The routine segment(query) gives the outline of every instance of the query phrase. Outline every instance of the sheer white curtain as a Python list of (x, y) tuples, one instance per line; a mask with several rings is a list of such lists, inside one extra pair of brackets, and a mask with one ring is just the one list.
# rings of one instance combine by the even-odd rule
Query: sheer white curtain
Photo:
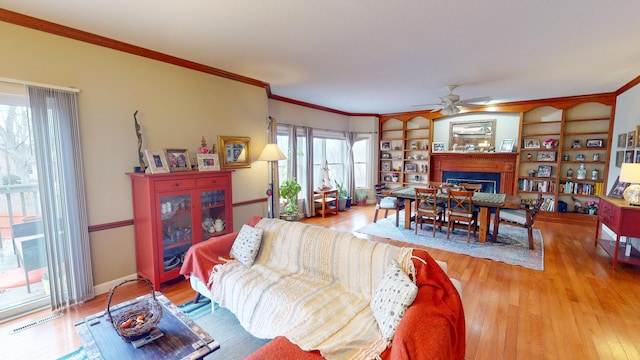
[(51, 307), (55, 310), (90, 299), (94, 297), (84, 186), (76, 96), (74, 92), (32, 86), (28, 86), (29, 97), (33, 127), (40, 195), (43, 218), (49, 277), (51, 290)]
[(346, 132), (345, 134), (347, 145), (347, 176), (346, 187), (349, 194), (352, 198), (356, 192), (355, 177), (355, 172), (353, 148), (355, 142), (358, 138), (358, 133), (350, 132)]

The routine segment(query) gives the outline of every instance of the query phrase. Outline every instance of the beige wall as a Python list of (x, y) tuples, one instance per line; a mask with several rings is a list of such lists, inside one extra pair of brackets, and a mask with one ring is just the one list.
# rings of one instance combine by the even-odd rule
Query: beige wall
[[(133, 114), (137, 109), (143, 137), (143, 148), (155, 149), (172, 148), (187, 148), (194, 157), (202, 135), (207, 139), (209, 145), (215, 144), (218, 135), (251, 137), (252, 158), (255, 160), (266, 143), (266, 129), (267, 103), (265, 89), (187, 69), (5, 23), (0, 22), (0, 41), (3, 45), (3, 54), (0, 58), (0, 77), (78, 88), (82, 91), (78, 95), (81, 138), (89, 223), (93, 225), (131, 219), (132, 213), (130, 184), (125, 172), (131, 171), (137, 163), (137, 140), (134, 129)], [(128, 227), (90, 233), (95, 284), (103, 284), (135, 273), (135, 262), (133, 228)], [(263, 197), (268, 183), (268, 171), (265, 163), (255, 161), (251, 168), (236, 170), (233, 175), (233, 201), (237, 202)], [(234, 208), (234, 228), (254, 214), (266, 215), (266, 203)]]

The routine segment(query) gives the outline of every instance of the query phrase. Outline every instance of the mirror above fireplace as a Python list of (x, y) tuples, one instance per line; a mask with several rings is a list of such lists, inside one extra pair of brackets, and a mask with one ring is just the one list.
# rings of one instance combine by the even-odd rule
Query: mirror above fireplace
[(458, 121), (453, 121), (450, 123), (449, 140), (449, 150), (458, 151), (485, 151), (495, 146), (496, 119), (488, 119), (486, 120)]

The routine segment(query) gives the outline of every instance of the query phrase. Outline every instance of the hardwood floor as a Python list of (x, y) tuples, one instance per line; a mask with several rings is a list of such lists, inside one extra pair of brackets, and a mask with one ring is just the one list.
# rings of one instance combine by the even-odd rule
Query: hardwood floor
[[(611, 270), (611, 259), (599, 248), (594, 248), (594, 226), (564, 224), (556, 221), (538, 221), (535, 227), (541, 230), (544, 239), (545, 271), (538, 271), (428, 248), (434, 258), (448, 262), (450, 276), (462, 281), (467, 331), (466, 359), (640, 359), (640, 332), (636, 331), (640, 309), (640, 268), (621, 264), (615, 272)], [(49, 316), (51, 311), (43, 311), (0, 325), (0, 347), (6, 359), (54, 359), (78, 348), (81, 344), (73, 326), (73, 321), (105, 309), (107, 294), (66, 311), (62, 317), (12, 335), (7, 335), (10, 330), (24, 323)], [(304, 222), (352, 232), (373, 220), (374, 207), (354, 207), (338, 215), (305, 219)], [(194, 294), (186, 281), (176, 281), (162, 287), (162, 292), (177, 305), (192, 299)], [(119, 289), (112, 302), (119, 302), (148, 292), (144, 285), (133, 284)]]

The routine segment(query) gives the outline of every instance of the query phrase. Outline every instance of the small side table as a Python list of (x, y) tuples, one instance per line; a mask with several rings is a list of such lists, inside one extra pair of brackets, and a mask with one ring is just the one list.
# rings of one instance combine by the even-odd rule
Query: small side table
[[(88, 359), (165, 359), (200, 359), (221, 347), (212, 337), (164, 296), (156, 292), (156, 299), (161, 303), (163, 310), (163, 316), (157, 327), (164, 335), (150, 343), (136, 349), (132, 344), (123, 340), (113, 328), (105, 311), (100, 312), (75, 322), (75, 327), (83, 344), (84, 351)], [(112, 313), (130, 306), (144, 297), (137, 298), (111, 307)]]
[[(630, 254), (626, 256), (624, 247), (620, 246), (620, 236), (635, 237), (640, 237), (640, 226), (637, 225), (640, 223), (640, 207), (628, 205), (625, 200), (604, 196), (599, 196), (600, 200), (597, 221), (595, 239), (595, 246), (600, 245), (607, 254), (612, 257), (612, 269), (616, 270), (617, 262), (635, 265), (640, 265), (640, 254), (637, 249), (632, 248)], [(612, 241), (600, 238), (601, 225), (605, 225), (616, 234), (616, 240)]]
[(336, 189), (334, 190), (318, 191), (314, 191), (314, 206), (319, 204), (319, 208), (315, 210), (316, 213), (321, 214), (323, 218), (328, 214), (332, 214), (333, 213), (338, 214), (338, 190)]

